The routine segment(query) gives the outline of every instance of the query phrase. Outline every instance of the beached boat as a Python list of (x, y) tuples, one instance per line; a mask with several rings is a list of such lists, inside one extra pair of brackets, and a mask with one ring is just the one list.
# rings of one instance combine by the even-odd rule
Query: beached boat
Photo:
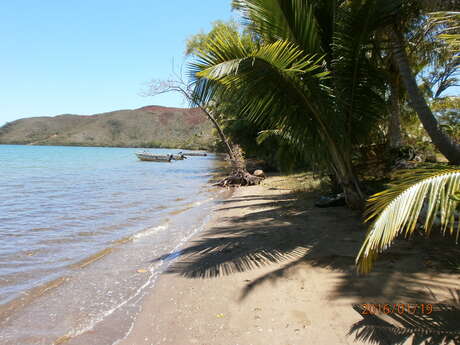
[(183, 160), (188, 158), (181, 152), (177, 154), (173, 154), (172, 157), (173, 160)]
[(207, 156), (207, 153), (205, 152), (191, 152), (187, 153), (184, 153), (185, 156)]
[(154, 154), (147, 152), (137, 152), (139, 153), (135, 153), (138, 158), (143, 161), (163, 162), (171, 162), (173, 158), (173, 155), (168, 154), (166, 155), (162, 155)]

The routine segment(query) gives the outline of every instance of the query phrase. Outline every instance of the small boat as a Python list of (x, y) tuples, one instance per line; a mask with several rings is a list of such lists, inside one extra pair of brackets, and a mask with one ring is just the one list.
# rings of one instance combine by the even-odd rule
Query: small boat
[(153, 154), (148, 152), (139, 152), (134, 154), (142, 161), (146, 161), (163, 162), (171, 162), (173, 158), (173, 155), (170, 154), (164, 155)]
[(181, 152), (180, 152), (176, 154), (174, 154), (172, 155), (172, 159), (175, 160), (183, 160), (188, 158)]
[(185, 156), (207, 156), (207, 153), (205, 152), (191, 152), (187, 153), (184, 153)]

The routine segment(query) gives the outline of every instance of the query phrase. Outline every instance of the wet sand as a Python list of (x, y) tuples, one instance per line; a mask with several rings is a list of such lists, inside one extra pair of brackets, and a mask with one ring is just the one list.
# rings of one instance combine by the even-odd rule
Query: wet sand
[[(221, 202), (206, 230), (200, 233), (185, 246), (145, 299), (131, 331), (118, 345), (165, 344), (175, 345), (198, 344), (269, 344), (273, 345), (318, 344), (359, 344), (372, 339), (376, 344), (410, 343), (416, 334), (419, 339), (439, 339), (439, 344), (459, 338), (460, 313), (453, 306), (460, 290), (460, 275), (441, 267), (437, 260), (441, 245), (443, 254), (459, 249), (454, 246), (445, 245), (445, 241), (400, 241), (378, 261), (373, 273), (367, 276), (358, 276), (355, 271), (354, 259), (366, 232), (358, 214), (342, 207), (320, 209), (313, 206), (314, 194), (307, 193), (301, 197), (289, 189), (286, 177), (273, 177), (264, 181), (263, 185), (238, 189), (230, 199)], [(419, 307), (414, 313), (395, 309), (387, 314), (369, 315), (362, 305), (369, 303)], [(429, 315), (421, 309), (421, 304), (447, 302), (446, 309), (436, 305)]]

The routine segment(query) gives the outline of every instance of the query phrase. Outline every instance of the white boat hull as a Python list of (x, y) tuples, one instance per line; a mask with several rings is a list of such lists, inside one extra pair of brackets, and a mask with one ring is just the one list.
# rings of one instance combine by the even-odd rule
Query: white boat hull
[(140, 160), (144, 161), (163, 162), (171, 162), (173, 158), (172, 155), (157, 155), (144, 152), (146, 153), (136, 153), (136, 155)]

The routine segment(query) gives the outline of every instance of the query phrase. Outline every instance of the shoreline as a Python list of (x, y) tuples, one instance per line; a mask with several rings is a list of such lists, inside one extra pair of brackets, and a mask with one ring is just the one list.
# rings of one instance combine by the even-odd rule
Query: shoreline
[(154, 146), (122, 146), (100, 145), (83, 145), (78, 143), (74, 144), (71, 143), (67, 144), (56, 144), (34, 143), (0, 143), (0, 146), (24, 146), (47, 147), (68, 147), (97, 148), (120, 148), (143, 149), (166, 149), (175, 150), (198, 151), (202, 151), (213, 154), (218, 155), (223, 153), (213, 151), (212, 147), (201, 147), (185, 148), (181, 146), (160, 146), (162, 147)]
[[(304, 344), (303, 334), (311, 328), (313, 318), (299, 304), (294, 295), (298, 290), (305, 291), (305, 283), (311, 277), (301, 277), (300, 282), (289, 277), (295, 272), (284, 273), (284, 270), (291, 271), (291, 265), (295, 265), (297, 258), (306, 254), (306, 248), (293, 249), (294, 253), (278, 253), (283, 257), (275, 258), (276, 253), (261, 253), (260, 258), (254, 257), (254, 263), (242, 260), (233, 264), (230, 260), (217, 260), (218, 268), (206, 267), (206, 262), (201, 262), (205, 267), (194, 270), (183, 269), (180, 264), (185, 262), (180, 258), (160, 277), (142, 303), (142, 311), (138, 314), (130, 332), (126, 337), (115, 343), (117, 345), (162, 344)], [(266, 195), (269, 187), (261, 185), (236, 189), (231, 197), (223, 201), (223, 206), (218, 207), (204, 230), (197, 234), (182, 248), (177, 252), (189, 252), (189, 248), (218, 240), (216, 230), (226, 226), (229, 219), (236, 217), (244, 217), (254, 212), (270, 212), (278, 196), (284, 196), (288, 190), (276, 190)], [(316, 344), (345, 344), (343, 336), (333, 339), (328, 335), (322, 340), (311, 340)], [(229, 250), (226, 243), (214, 245), (218, 256), (223, 255)], [(276, 280), (285, 278), (290, 281), (280, 290)], [(276, 216), (283, 217), (277, 208), (270, 220), (276, 222)], [(315, 313), (319, 315), (321, 306), (314, 302)], [(342, 311), (342, 315), (349, 309), (347, 305), (338, 307)], [(266, 238), (263, 229), (261, 234), (253, 234), (257, 238)], [(289, 308), (293, 309), (281, 316), (278, 312)], [(254, 292), (255, 286), (260, 284), (261, 292)], [(256, 200), (249, 202), (243, 199), (248, 197)], [(283, 226), (284, 219), (274, 226)], [(287, 197), (288, 203), (293, 201), (292, 197)], [(225, 234), (233, 237), (226, 229)], [(195, 249), (190, 255), (195, 256)]]
[[(116, 203), (117, 199), (106, 199), (108, 208), (90, 207), (105, 215), (98, 217), (94, 212), (78, 221), (85, 226), (85, 231), (76, 232), (72, 240), (85, 250), (78, 251), (79, 257), (72, 261), (70, 249), (65, 248), (66, 242), (55, 240), (56, 247), (66, 250), (61, 271), (50, 272), (59, 278), (47, 281), (46, 275), (39, 276), (41, 280), (29, 289), (22, 290), (8, 302), (0, 307), (0, 344), (51, 344), (55, 343), (110, 344), (124, 335), (128, 329), (118, 329), (108, 332), (111, 325), (127, 324), (126, 319), (137, 312), (138, 303), (165, 265), (149, 262), (155, 257), (175, 250), (184, 245), (193, 234), (203, 228), (208, 219), (215, 200), (223, 197), (223, 190), (208, 185), (219, 170), (219, 161), (213, 156), (190, 160), (190, 165), (179, 165), (172, 176), (187, 176), (183, 181), (185, 187), (178, 183), (158, 189), (156, 180), (151, 178), (156, 165), (138, 164), (136, 160), (130, 159), (128, 164), (122, 166), (130, 173), (127, 180), (132, 182), (136, 172), (146, 180), (147, 184), (139, 183), (140, 179), (134, 179), (142, 194), (135, 193), (133, 198), (122, 199), (123, 203)], [(39, 261), (45, 254), (36, 253), (32, 250), (19, 252), (27, 259)], [(108, 188), (109, 196), (124, 197), (123, 190), (133, 191), (124, 187), (120, 191)], [(108, 219), (107, 226), (98, 228), (99, 224), (91, 219)], [(162, 166), (158, 166), (160, 178), (168, 172)], [(165, 196), (164, 201), (149, 201), (149, 198)], [(46, 236), (39, 232), (38, 242), (47, 240)], [(104, 240), (96, 243), (90, 236), (99, 236)], [(113, 214), (109, 213), (111, 205), (117, 205)], [(55, 223), (48, 222), (50, 229), (57, 227)], [(124, 212), (117, 218), (122, 221), (113, 221), (120, 211)], [(60, 257), (50, 251), (54, 256), (56, 263)], [(125, 204), (133, 209), (118, 206)], [(55, 261), (43, 259), (43, 263)]]
[[(228, 199), (221, 201), (204, 230), (195, 235), (177, 252), (171, 254), (175, 259), (144, 298), (141, 309), (128, 335), (114, 344), (120, 345), (161, 344), (334, 344), (366, 343), (360, 336), (370, 321), (356, 305), (368, 303), (433, 303), (449, 300), (449, 289), (460, 289), (459, 275), (433, 272), (421, 266), (417, 259), (419, 251), (408, 242), (398, 245), (389, 258), (382, 258), (377, 264), (373, 273), (367, 276), (356, 276), (353, 260), (364, 236), (365, 230), (357, 214), (343, 207), (320, 209), (313, 206), (313, 193), (301, 200), (288, 188), (283, 188), (284, 177), (269, 177), (262, 185), (240, 188)], [(399, 322), (387, 316), (388, 328), (397, 327)]]
[[(167, 230), (172, 220), (157, 226), (148, 228), (130, 236), (114, 242), (113, 246), (100, 251), (68, 267), (71, 271), (66, 275), (33, 288), (0, 308), (0, 324), (9, 331), (0, 334), (0, 343), (17, 344), (91, 344), (91, 338), (96, 334), (97, 344), (111, 344), (126, 333), (129, 325), (124, 322), (123, 317), (136, 313), (139, 306), (139, 302), (149, 289), (154, 286), (158, 276), (165, 267), (164, 262), (151, 263), (143, 247), (154, 244), (147, 237), (158, 232)], [(186, 244), (188, 240), (205, 227), (209, 217), (205, 216), (197, 222), (193, 222), (192, 232), (188, 234), (166, 252), (160, 250), (161, 254), (175, 251)], [(104, 296), (111, 297), (122, 279), (126, 286), (123, 297), (118, 296), (118, 301), (107, 309), (95, 309)], [(13, 334), (17, 331), (21, 332), (26, 329), (22, 325), (27, 324), (33, 328), (37, 320), (42, 320), (45, 328), (35, 332), (21, 334), (18, 343)], [(62, 319), (77, 320), (76, 322), (58, 330), (53, 328), (53, 323), (49, 321), (55, 315), (61, 315)], [(80, 294), (85, 298), (85, 308), (94, 307), (91, 311), (87, 312), (81, 308), (79, 312), (75, 302)], [(128, 261), (129, 252), (143, 250), (143, 260)], [(193, 209), (189, 208), (169, 213), (173, 216), (180, 216), (184, 212), (196, 212), (196, 208), (201, 207), (201, 203)], [(124, 325), (116, 329), (118, 333), (115, 337), (108, 332), (113, 324), (121, 321)], [(107, 281), (105, 274), (120, 276), (115, 280)], [(99, 284), (89, 278), (99, 275)], [(129, 279), (137, 281), (134, 285), (129, 284)], [(208, 204), (210, 200), (205, 200), (204, 204)], [(70, 298), (67, 302), (62, 297)], [(217, 193), (213, 198), (220, 197)], [(69, 290), (74, 290), (71, 296)], [(125, 259), (122, 265), (121, 258)], [(16, 319), (20, 320), (17, 325)]]

